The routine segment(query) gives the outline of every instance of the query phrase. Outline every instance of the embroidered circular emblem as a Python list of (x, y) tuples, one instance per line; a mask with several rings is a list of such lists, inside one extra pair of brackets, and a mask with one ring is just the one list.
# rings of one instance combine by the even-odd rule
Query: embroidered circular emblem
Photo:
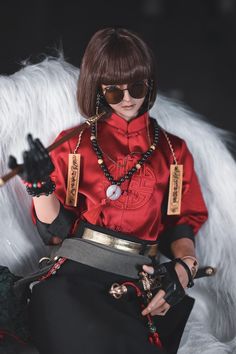
[[(125, 182), (121, 185), (122, 193), (120, 197), (116, 200), (110, 201), (111, 205), (116, 207), (120, 209), (136, 209), (141, 207), (148, 202), (154, 192), (154, 188), (156, 184), (156, 178), (153, 169), (147, 162), (133, 175), (131, 180)], [(124, 168), (121, 168), (114, 164), (111, 166), (109, 166), (109, 170), (112, 175), (115, 179), (124, 174)], [(134, 165), (135, 161), (131, 156), (127, 161), (125, 168), (127, 170)], [(104, 179), (104, 191), (106, 191), (109, 186), (109, 182)]]

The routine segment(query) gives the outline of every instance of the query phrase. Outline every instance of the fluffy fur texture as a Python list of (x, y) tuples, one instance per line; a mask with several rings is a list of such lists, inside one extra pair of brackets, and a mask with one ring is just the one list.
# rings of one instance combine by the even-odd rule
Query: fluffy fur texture
[[(236, 248), (236, 221), (235, 217), (236, 193), (236, 164), (226, 146), (229, 134), (211, 125), (178, 103), (159, 96), (151, 112), (163, 128), (185, 140), (195, 159), (195, 166), (209, 212), (209, 219), (197, 236), (197, 252), (201, 265), (211, 265), (217, 267), (217, 274), (213, 277), (196, 281), (195, 286), (189, 293), (196, 298), (196, 303), (185, 331), (179, 352), (181, 354), (216, 354), (236, 353), (236, 281), (235, 272), (236, 262), (234, 253)], [(75, 125), (83, 120), (78, 111), (76, 103), (76, 83), (79, 70), (67, 63), (61, 58), (56, 60), (48, 58), (36, 65), (29, 65), (13, 75), (0, 77), (0, 175), (7, 172), (7, 160), (10, 153), (20, 160), (23, 150), (27, 149), (26, 134), (30, 132), (47, 146), (61, 130)], [(0, 264), (9, 266), (11, 270), (19, 274), (24, 274), (35, 269), (39, 258), (47, 252), (40, 239), (35, 228), (32, 224), (29, 211), (31, 203), (19, 178), (15, 177), (0, 190)]]

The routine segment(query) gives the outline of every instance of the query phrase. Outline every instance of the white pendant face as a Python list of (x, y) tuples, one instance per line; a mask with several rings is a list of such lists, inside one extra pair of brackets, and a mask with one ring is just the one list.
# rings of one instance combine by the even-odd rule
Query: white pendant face
[(106, 196), (110, 199), (112, 200), (116, 200), (120, 197), (121, 193), (121, 188), (117, 185), (111, 185), (107, 188), (106, 192)]

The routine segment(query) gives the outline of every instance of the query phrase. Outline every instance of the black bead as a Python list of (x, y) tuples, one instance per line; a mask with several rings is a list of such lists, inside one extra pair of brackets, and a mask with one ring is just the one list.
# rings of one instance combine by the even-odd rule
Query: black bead
[[(100, 166), (105, 176), (110, 181), (112, 185), (120, 185), (126, 180), (127, 180), (131, 179), (132, 175), (138, 170), (135, 166), (130, 169), (126, 174), (117, 181), (114, 180), (114, 179), (109, 172), (108, 168), (107, 167), (103, 162)], [(98, 159), (103, 159), (103, 154), (98, 144), (97, 139), (93, 139), (92, 141), (91, 139), (93, 149), (95, 152)], [(146, 152), (142, 154), (142, 157), (136, 162), (142, 166), (145, 163), (148, 158), (148, 157), (152, 155), (154, 151), (153, 149), (149, 148)], [(156, 121), (154, 121), (154, 138), (152, 144), (156, 147), (159, 137), (159, 130), (158, 125)], [(91, 127), (92, 135), (96, 136), (96, 127), (94, 123)]]

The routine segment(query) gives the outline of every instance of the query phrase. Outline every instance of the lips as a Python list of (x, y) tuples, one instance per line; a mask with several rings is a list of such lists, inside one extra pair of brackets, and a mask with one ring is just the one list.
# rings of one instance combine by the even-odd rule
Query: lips
[(131, 109), (135, 106), (134, 105), (130, 105), (128, 106), (124, 106), (121, 108), (127, 109)]

